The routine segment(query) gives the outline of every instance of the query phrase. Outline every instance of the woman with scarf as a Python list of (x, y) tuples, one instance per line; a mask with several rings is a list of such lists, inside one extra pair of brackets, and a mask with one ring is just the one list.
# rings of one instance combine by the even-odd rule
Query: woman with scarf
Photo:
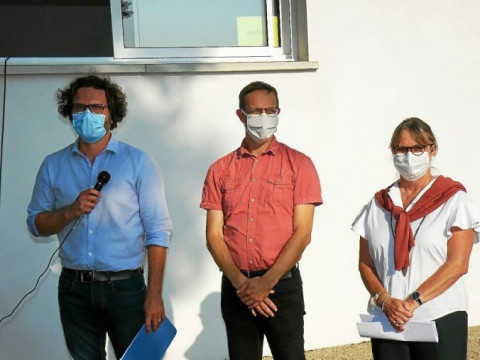
[(393, 133), (390, 144), (394, 166), (400, 174), (400, 179), (387, 188), (376, 193), (374, 197), (362, 210), (351, 227), (360, 235), (359, 269), (364, 285), (372, 296), (369, 305), (369, 313), (388, 320), (395, 331), (402, 332), (410, 320), (435, 320), (439, 343), (428, 342), (401, 341), (371, 338), (373, 359), (404, 360), (426, 359), (439, 360), (467, 359), (468, 320), (467, 315), (467, 296), (464, 284), (461, 278), (468, 270), (469, 259), (473, 244), (480, 240), (480, 210), (473, 205), (462, 184), (446, 177), (431, 175), (431, 163), (438, 150), (437, 142), (429, 125), (417, 118), (409, 118), (400, 123)]

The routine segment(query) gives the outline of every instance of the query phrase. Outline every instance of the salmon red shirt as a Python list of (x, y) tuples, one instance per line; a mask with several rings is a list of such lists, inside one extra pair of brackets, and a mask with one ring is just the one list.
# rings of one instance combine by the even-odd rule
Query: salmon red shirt
[(235, 263), (239, 269), (252, 271), (267, 269), (273, 265), (282, 249), (293, 233), (293, 218), (294, 206), (302, 204), (312, 204), (316, 206), (322, 204), (320, 181), (314, 165), (308, 156), (277, 141), (274, 137), (270, 146), (266, 152), (256, 158), (243, 146), (216, 161), (208, 170), (204, 185), (200, 207), (207, 210), (222, 210), (224, 218), (224, 239)]

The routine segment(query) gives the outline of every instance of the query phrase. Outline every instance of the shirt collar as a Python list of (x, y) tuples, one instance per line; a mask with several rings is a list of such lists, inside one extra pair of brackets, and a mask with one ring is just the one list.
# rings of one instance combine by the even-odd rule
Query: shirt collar
[(402, 206), (401, 196), (399, 186), (399, 181), (397, 180), (396, 182), (392, 184), (388, 191), (388, 194), (392, 200), (394, 204), (394, 205), (403, 207)]
[[(119, 141), (115, 138), (114, 137), (112, 133), (109, 141), (105, 149), (104, 148), (104, 152), (110, 152), (114, 153), (118, 152), (119, 145)], [(76, 153), (81, 154), (81, 153), (78, 148), (79, 138), (72, 144), (72, 153)]]
[[(390, 188), (388, 193), (394, 204), (395, 205), (403, 208), (403, 206), (400, 189), (399, 186), (399, 180), (397, 180)], [(436, 175), (415, 197), (405, 210), (405, 211), (409, 211), (427, 190), (431, 187), (437, 178)]]
[[(272, 137), (272, 141), (270, 144), (268, 148), (262, 155), (275, 155), (279, 147), (279, 144), (275, 136)], [(237, 149), (237, 158), (248, 156), (251, 156), (251, 154), (245, 146), (245, 139), (241, 142), (241, 146)]]

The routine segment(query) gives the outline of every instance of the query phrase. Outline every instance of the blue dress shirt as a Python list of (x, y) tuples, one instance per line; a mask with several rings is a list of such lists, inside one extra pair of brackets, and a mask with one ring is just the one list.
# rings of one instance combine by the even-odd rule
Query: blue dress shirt
[[(110, 172), (111, 180), (101, 190), (102, 196), (92, 212), (84, 215), (77, 227), (71, 233), (60, 250), (60, 256), (64, 267), (81, 270), (118, 271), (137, 268), (143, 266), (146, 253), (146, 246), (153, 245), (168, 247), (172, 228), (165, 198), (163, 179), (153, 159), (143, 151), (117, 140), (112, 136), (105, 150), (97, 156), (93, 164), (79, 150), (76, 142), (57, 152), (47, 156), (39, 169), (28, 210), (27, 222), (29, 229), (34, 236), (41, 236), (35, 226), (35, 218), (37, 214), (47, 211), (53, 211), (73, 203), (80, 192), (95, 185), (99, 173), (103, 170)], [(64, 239), (68, 232), (74, 225), (74, 221), (57, 234), (60, 242)]]

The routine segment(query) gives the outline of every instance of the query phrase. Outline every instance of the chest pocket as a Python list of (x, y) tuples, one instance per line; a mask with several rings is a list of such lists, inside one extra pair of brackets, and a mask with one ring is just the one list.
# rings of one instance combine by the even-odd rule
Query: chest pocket
[(222, 197), (222, 202), (223, 208), (228, 210), (232, 210), (235, 205), (239, 203), (241, 195), (240, 192), (240, 186), (242, 182), (242, 178), (230, 178), (228, 177), (223, 179), (221, 187)]
[(269, 189), (271, 198), (272, 198), (274, 203), (278, 204), (287, 205), (293, 205), (293, 201), (294, 183), (292, 174), (282, 174), (281, 176), (275, 177), (271, 177), (267, 178), (267, 185)]

